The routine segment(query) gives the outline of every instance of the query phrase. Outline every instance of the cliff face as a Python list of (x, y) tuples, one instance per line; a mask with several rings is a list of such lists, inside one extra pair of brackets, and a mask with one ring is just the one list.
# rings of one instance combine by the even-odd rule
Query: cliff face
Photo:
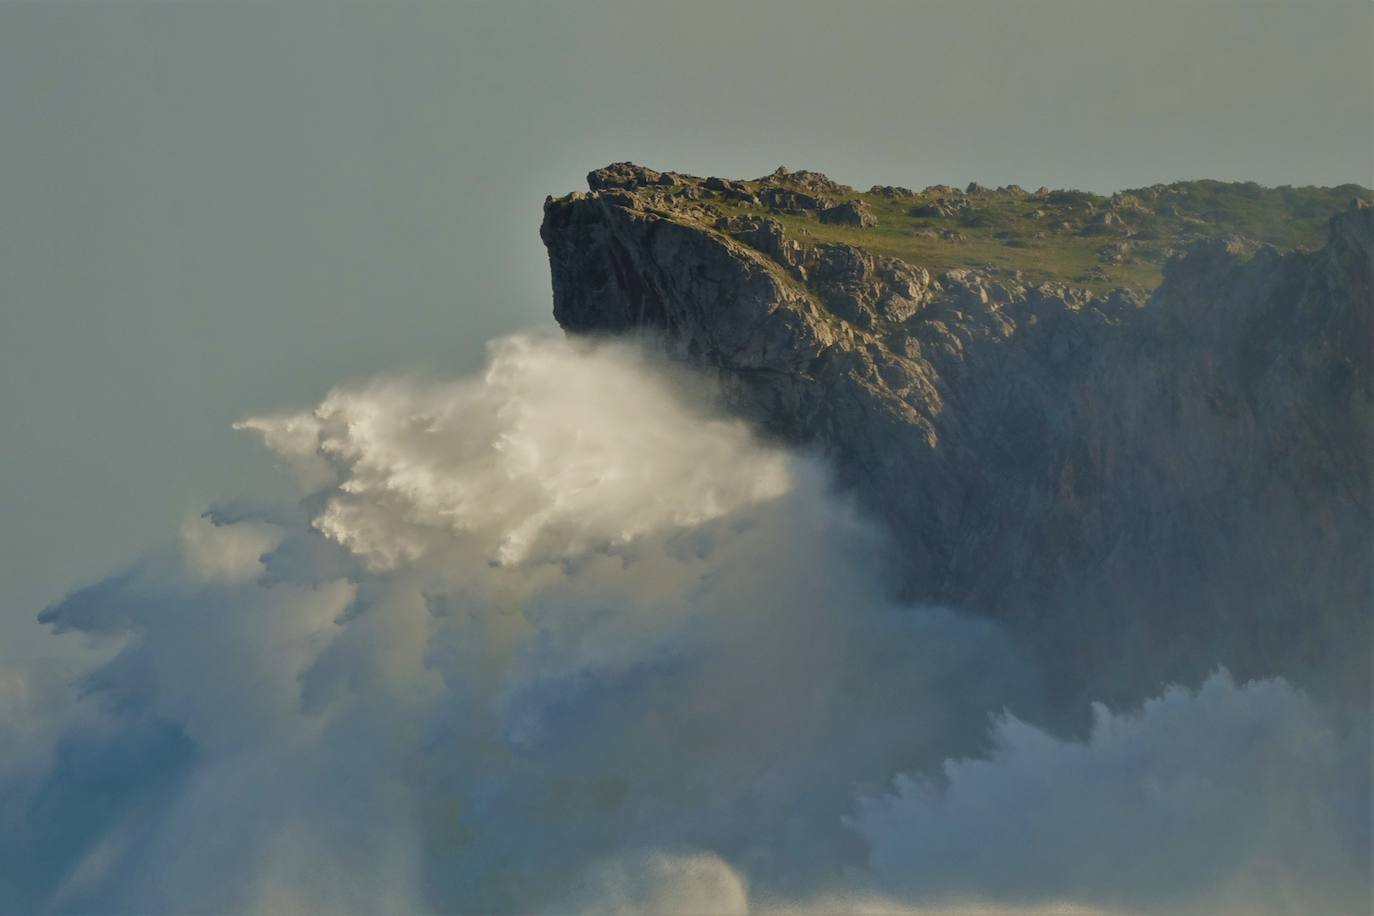
[(1240, 676), (1285, 673), (1318, 690), (1358, 698), (1368, 691), (1373, 511), (1371, 492), (1374, 210), (1355, 205), (1331, 219), (1327, 244), (1315, 252), (1286, 252), (1220, 239), (1198, 242), (1166, 266), (1163, 281), (1148, 298), (1126, 290), (1101, 292), (990, 268), (932, 271), (858, 246), (789, 233), (777, 218), (724, 205), (771, 195), (782, 213), (846, 222), (860, 240), (871, 219), (862, 202), (845, 207), (841, 187), (814, 173), (780, 173), (750, 184), (653, 172), (623, 163), (590, 175), (591, 192), (547, 201), (541, 233), (550, 254), (556, 319), (571, 333), (646, 331), (671, 354), (719, 374), (734, 408), (790, 442), (818, 445), (833, 458), (839, 479), (891, 529), (907, 599), (940, 602), (997, 617), (1029, 638), (1070, 628), (1081, 640), (1043, 646), (1058, 691), (1126, 701), (1165, 680), (1195, 680), (1220, 663)]

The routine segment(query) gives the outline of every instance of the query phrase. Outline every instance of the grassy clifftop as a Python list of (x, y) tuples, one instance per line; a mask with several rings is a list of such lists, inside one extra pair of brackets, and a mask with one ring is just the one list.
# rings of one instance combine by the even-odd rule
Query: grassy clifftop
[[(1201, 180), (1133, 189), (1108, 196), (1073, 190), (931, 186), (921, 190), (878, 186), (862, 192), (814, 172), (780, 170), (755, 180), (731, 181), (666, 173), (646, 183), (661, 195), (660, 205), (706, 207), (723, 215), (764, 215), (781, 223), (788, 237), (806, 246), (822, 242), (845, 243), (936, 271), (972, 267), (1021, 272), (1029, 282), (1057, 281), (1099, 290), (1122, 286), (1146, 292), (1160, 283), (1164, 261), (1190, 243), (1205, 238), (1236, 237), (1285, 249), (1321, 247), (1329, 216), (1347, 207), (1352, 197), (1370, 197), (1370, 191), (1359, 186), (1266, 188), (1256, 184)], [(646, 185), (641, 169), (634, 186)]]

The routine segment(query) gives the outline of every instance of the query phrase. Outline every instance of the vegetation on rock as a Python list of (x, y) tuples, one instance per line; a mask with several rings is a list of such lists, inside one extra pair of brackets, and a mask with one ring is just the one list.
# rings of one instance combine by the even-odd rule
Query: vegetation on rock
[(657, 172), (622, 163), (593, 173), (593, 188), (654, 189), (658, 204), (685, 217), (756, 216), (777, 220), (788, 237), (809, 248), (819, 243), (844, 243), (936, 272), (970, 267), (1022, 275), (1029, 283), (1067, 283), (1098, 291), (1122, 286), (1145, 294), (1161, 282), (1165, 262), (1192, 243), (1211, 238), (1238, 239), (1252, 247), (1265, 244), (1284, 250), (1320, 247), (1325, 239), (1327, 218), (1355, 197), (1370, 198), (1371, 191), (1356, 185), (1266, 188), (1252, 182), (1186, 181), (1127, 190), (1108, 196), (1072, 190), (934, 186), (919, 190), (877, 185), (862, 193), (815, 172), (779, 170), (757, 179), (736, 181)]

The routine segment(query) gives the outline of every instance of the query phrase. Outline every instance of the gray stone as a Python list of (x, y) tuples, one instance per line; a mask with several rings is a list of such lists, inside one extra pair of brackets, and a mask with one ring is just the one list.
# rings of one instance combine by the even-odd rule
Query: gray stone
[(756, 195), (758, 200), (764, 205), (780, 211), (802, 212), (819, 210), (831, 206), (829, 198), (819, 197), (784, 187), (773, 186), (761, 189)]
[(819, 215), (820, 220), (824, 223), (849, 225), (861, 227), (869, 227), (877, 225), (877, 219), (868, 207), (859, 200), (851, 200), (822, 210)]
[(1325, 248), (1286, 254), (1236, 238), (1199, 241), (1166, 265), (1164, 282), (1145, 302), (1127, 290), (1096, 294), (1068, 283), (1031, 284), (1004, 272), (971, 266), (940, 275), (847, 245), (794, 246), (776, 221), (702, 223), (696, 215), (665, 212), (651, 183), (549, 200), (542, 229), (552, 268), (555, 318), (571, 333), (648, 331), (669, 353), (720, 377), (733, 407), (773, 435), (828, 453), (841, 483), (888, 528), (906, 599), (985, 612), (1033, 643), (1049, 619), (1083, 630), (1083, 645), (1045, 645), (1051, 688), (1108, 702), (1139, 700), (1170, 680), (1193, 683), (1223, 663), (1238, 679), (1281, 674), (1312, 690), (1367, 701), (1370, 638), (1374, 383), (1369, 341), (1374, 338), (1374, 210), (1357, 205), (1333, 218)]

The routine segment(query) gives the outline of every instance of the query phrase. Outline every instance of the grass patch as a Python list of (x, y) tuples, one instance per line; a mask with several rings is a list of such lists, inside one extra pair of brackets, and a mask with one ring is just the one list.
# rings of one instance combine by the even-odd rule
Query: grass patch
[[(813, 212), (785, 214), (713, 195), (710, 202), (728, 214), (754, 214), (779, 220), (789, 236), (807, 247), (822, 242), (845, 243), (935, 271), (972, 267), (1021, 272), (1027, 282), (1070, 282), (1099, 291), (1122, 286), (1146, 292), (1161, 282), (1163, 264), (1174, 250), (1200, 238), (1239, 235), (1283, 249), (1316, 248), (1325, 242), (1327, 218), (1346, 207), (1353, 196), (1371, 197), (1371, 191), (1358, 186), (1265, 188), (1252, 183), (1190, 181), (1125, 191), (1115, 199), (1082, 191), (1061, 190), (1042, 195), (996, 191), (963, 196), (966, 205), (950, 216), (913, 216), (911, 210), (949, 194), (917, 192), (914, 197), (891, 197), (863, 192), (830, 195), (838, 200), (861, 199), (877, 217), (879, 225), (869, 228), (821, 223)], [(764, 182), (745, 183), (756, 192)]]

